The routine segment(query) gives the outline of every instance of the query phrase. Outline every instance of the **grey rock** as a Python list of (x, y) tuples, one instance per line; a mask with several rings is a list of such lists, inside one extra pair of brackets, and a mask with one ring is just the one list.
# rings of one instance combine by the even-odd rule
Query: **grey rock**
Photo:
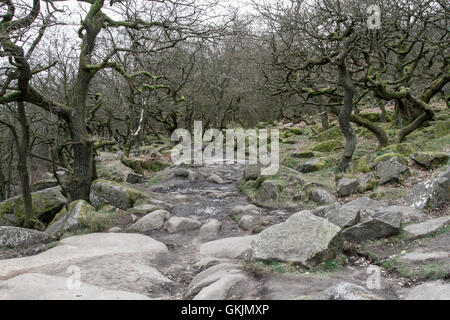
[(362, 221), (364, 221), (371, 218), (378, 212), (388, 207), (389, 206), (388, 202), (384, 201), (379, 201), (371, 199), (367, 197), (363, 197), (353, 200), (342, 205), (342, 210), (346, 210), (350, 211), (359, 212)]
[(302, 164), (296, 169), (299, 171), (303, 173), (307, 173), (312, 172), (319, 171), (325, 168), (328, 160), (326, 158), (320, 157), (322, 158), (318, 158), (312, 159), (303, 164)]
[(47, 233), (35, 230), (16, 227), (10, 226), (0, 226), (0, 248), (12, 248), (29, 246), (50, 241), (51, 237)]
[(390, 212), (360, 223), (347, 229), (343, 231), (343, 236), (346, 241), (356, 243), (388, 237), (397, 234), (400, 230), (401, 225), (402, 217), (401, 213), (397, 212)]
[[(241, 292), (239, 292), (238, 297), (241, 297), (246, 292), (248, 279), (245, 275), (241, 273), (242, 274), (235, 274), (227, 275), (221, 278), (217, 281), (202, 289), (192, 300), (226, 300), (231, 294), (233, 297), (233, 299), (236, 299), (235, 289), (234, 288), (239, 286), (241, 288)], [(233, 292), (233, 294), (230, 293)]]
[(423, 208), (432, 209), (436, 208), (449, 201), (450, 199), (450, 166), (445, 172), (438, 177), (433, 179), (422, 182), (414, 186), (408, 195), (405, 200), (406, 204), (411, 207), (421, 209)]
[(380, 215), (385, 213), (389, 213), (398, 212), (402, 215), (402, 223), (407, 223), (412, 221), (416, 221), (424, 218), (425, 216), (422, 212), (421, 210), (415, 209), (410, 207), (402, 206), (391, 206), (384, 209), (378, 211), (376, 215)]
[(220, 229), (221, 231), (222, 225), (218, 220), (214, 219), (208, 219), (201, 227), (198, 234), (198, 239), (201, 240), (205, 241), (209, 241), (217, 239)]
[(132, 225), (132, 228), (137, 230), (141, 232), (147, 232), (161, 229), (168, 218), (169, 218), (170, 214), (168, 211), (162, 210), (157, 210), (147, 214), (147, 215), (141, 218)]
[(270, 227), (259, 233), (251, 244), (247, 259), (252, 260), (277, 260), (302, 264), (303, 266), (312, 267), (333, 258), (340, 252), (342, 247), (341, 228), (331, 223), (326, 220), (316, 216), (305, 210), (294, 214), (284, 222)]
[(427, 282), (411, 288), (403, 290), (402, 298), (405, 300), (450, 300), (450, 283), (442, 280)]
[(338, 181), (337, 186), (337, 192), (339, 197), (344, 197), (348, 196), (357, 192), (359, 184), (358, 180), (354, 179), (343, 178)]
[(224, 182), (224, 180), (222, 178), (215, 174), (213, 174), (211, 175), (207, 178), (208, 183), (209, 182), (220, 184), (223, 184)]
[(384, 300), (383, 298), (377, 295), (370, 292), (363, 287), (352, 283), (343, 282), (335, 285), (327, 289), (319, 296), (318, 300)]
[[(67, 203), (67, 199), (62, 195), (61, 191), (61, 187), (57, 186), (59, 187), (55, 187), (42, 190), (36, 192), (32, 192), (31, 197), (32, 195), (33, 212), (36, 218), (43, 216), (51, 216), (55, 214), (61, 210), (63, 206)], [(16, 196), (8, 199), (0, 203), (0, 212), (4, 215), (17, 215), (17, 213), (24, 213), (23, 201), (21, 196)]]
[(207, 257), (226, 258), (233, 259), (242, 257), (248, 250), (252, 241), (256, 237), (252, 235), (251, 236), (233, 237), (221, 239), (204, 243), (200, 247), (200, 257)]
[(450, 216), (443, 216), (445, 217), (434, 218), (420, 223), (407, 225), (404, 229), (409, 235), (410, 238), (415, 238), (415, 239), (424, 237), (436, 231), (450, 223)]
[(231, 275), (238, 274), (242, 274), (242, 266), (237, 264), (231, 263), (221, 263), (211, 267), (201, 272), (193, 278), (193, 279), (186, 290), (184, 297), (185, 299), (189, 299), (193, 297), (199, 293), (202, 289), (214, 283), (224, 277)]
[(342, 206), (337, 202), (331, 203), (333, 204), (318, 207), (311, 211), (311, 213), (315, 215), (323, 218), (324, 217), (331, 211), (333, 211), (338, 209)]
[(308, 194), (310, 199), (314, 202), (320, 205), (324, 204), (328, 204), (332, 203), (336, 201), (336, 198), (330, 193), (326, 190), (321, 188), (315, 188), (310, 190)]
[(251, 164), (247, 166), (244, 171), (244, 179), (247, 180), (255, 180), (260, 176), (261, 172), (261, 165), (257, 164)]
[(334, 224), (343, 228), (350, 227), (356, 224), (360, 221), (360, 211), (358, 210), (352, 210), (352, 208), (347, 209), (345, 208), (338, 208), (340, 209), (333, 210), (327, 213), (324, 218), (328, 220), (330, 222)]
[(276, 183), (270, 180), (265, 180), (261, 185), (256, 195), (257, 199), (264, 202), (264, 201), (275, 200), (277, 199), (279, 195), (279, 191), (278, 187)]
[(90, 204), (83, 200), (77, 200), (68, 205), (68, 211), (65, 207), (57, 216), (54, 221), (52, 221), (45, 231), (47, 233), (52, 236), (57, 236), (61, 235), (64, 231), (72, 231), (79, 228), (83, 226), (84, 219), (90, 214), (95, 211), (95, 208), (90, 205)]
[(239, 221), (239, 226), (244, 230), (253, 230), (256, 226), (258, 224), (258, 220), (255, 216), (249, 215), (243, 215)]
[(391, 182), (400, 182), (402, 174), (409, 172), (409, 168), (400, 161), (398, 157), (394, 157), (387, 160), (379, 162), (376, 167), (376, 171), (377, 175), (380, 179), (380, 184), (385, 184)]
[(9, 279), (3, 282), (0, 288), (0, 300), (90, 300), (150, 300), (147, 296), (140, 294), (117, 290), (110, 290), (100, 287), (84, 283), (80, 287), (80, 289), (70, 289), (67, 284), (69, 280), (65, 277), (58, 277), (35, 273), (27, 273)]
[(127, 183), (134, 184), (143, 183), (144, 181), (144, 176), (142, 174), (132, 173), (128, 173), (126, 181)]
[(165, 223), (164, 228), (170, 233), (174, 233), (198, 229), (201, 227), (202, 223), (194, 219), (182, 217), (172, 217)]
[(449, 156), (448, 154), (441, 152), (416, 152), (409, 157), (420, 165), (429, 170), (435, 169), (447, 163)]

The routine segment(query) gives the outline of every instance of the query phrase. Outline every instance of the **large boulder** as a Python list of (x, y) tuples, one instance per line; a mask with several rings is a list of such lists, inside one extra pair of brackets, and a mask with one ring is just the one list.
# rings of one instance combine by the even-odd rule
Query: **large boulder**
[(90, 201), (93, 206), (97, 208), (108, 204), (124, 210), (133, 207), (137, 200), (143, 199), (147, 199), (149, 197), (147, 195), (133, 188), (122, 185), (118, 183), (102, 179), (98, 179), (93, 182), (91, 186)]
[(407, 205), (414, 208), (421, 209), (425, 208), (430, 209), (436, 208), (449, 201), (450, 197), (450, 167), (448, 167), (445, 172), (436, 178), (419, 183), (415, 185), (406, 198), (405, 201)]
[(432, 170), (437, 168), (446, 164), (449, 158), (448, 154), (447, 154), (443, 152), (417, 152), (412, 155), (411, 156), (411, 160), (412, 159), (420, 165), (426, 168), (427, 169)]
[(82, 227), (84, 219), (91, 213), (96, 210), (90, 204), (83, 200), (77, 200), (68, 205), (68, 211), (65, 207), (58, 213), (45, 231), (47, 233), (52, 236), (57, 236), (61, 234), (66, 231), (71, 231), (76, 229)]
[(391, 182), (400, 182), (402, 175), (408, 173), (410, 168), (402, 162), (399, 157), (394, 157), (380, 162), (376, 165), (376, 173), (380, 180), (380, 184), (385, 184)]
[[(48, 221), (52, 219), (54, 214), (60, 211), (67, 202), (67, 199), (62, 195), (60, 187), (54, 187), (31, 193), (32, 199), (33, 211), (34, 217), (42, 221)], [(20, 223), (25, 218), (23, 200), (21, 196), (10, 198), (0, 203), (0, 217), (15, 214), (18, 218)]]
[(252, 241), (248, 255), (248, 260), (275, 260), (298, 263), (306, 267), (313, 267), (321, 263), (334, 258), (341, 251), (342, 247), (341, 228), (329, 222), (322, 218), (315, 216), (306, 210), (294, 214), (284, 222), (270, 227), (266, 229), (262, 232)]
[(35, 244), (48, 242), (52, 238), (46, 233), (35, 230), (16, 227), (10, 226), (0, 226), (0, 248), (14, 248), (19, 247), (30, 246)]
[(349, 228), (343, 231), (343, 236), (346, 241), (356, 243), (364, 242), (370, 240), (374, 240), (391, 236), (396, 234), (400, 231), (402, 219), (401, 213), (397, 212), (388, 212), (367, 220)]
[[(129, 291), (154, 297), (156, 290), (162, 291), (172, 282), (151, 266), (168, 253), (167, 247), (162, 243), (144, 235), (138, 234), (108, 233), (93, 233), (89, 234), (71, 237), (61, 240), (57, 246), (34, 256), (4, 260), (0, 260), (0, 280), (9, 279), (19, 274), (34, 273), (50, 274), (56, 277), (68, 277), (68, 267), (75, 266), (79, 268), (82, 284), (88, 284), (111, 290), (118, 290)], [(47, 293), (55, 289), (50, 283), (39, 282), (40, 290)], [(10, 293), (12, 289), (1, 285), (0, 296)], [(25, 296), (25, 292), (16, 297), (20, 299)]]
[(0, 300), (150, 300), (147, 296), (130, 292), (117, 290), (111, 290), (83, 283), (79, 289), (72, 289), (68, 287), (68, 281), (67, 277), (58, 277), (35, 273), (23, 274), (7, 280), (0, 286)]

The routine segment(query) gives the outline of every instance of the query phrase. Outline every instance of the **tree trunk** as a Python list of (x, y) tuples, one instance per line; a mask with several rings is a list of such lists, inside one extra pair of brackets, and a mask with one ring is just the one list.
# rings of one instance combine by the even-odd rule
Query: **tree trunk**
[(23, 202), (24, 206), (25, 221), (24, 224), (25, 227), (30, 227), (31, 221), (33, 217), (32, 199), (31, 194), (30, 182), (27, 163), (28, 159), (29, 147), (29, 126), (25, 112), (24, 102), (22, 101), (17, 102), (18, 110), (18, 117), (21, 127), (21, 133), (20, 140), (21, 141), (17, 140), (17, 145), (18, 161), (17, 168), (21, 184)]
[(345, 56), (338, 59), (339, 76), (339, 80), (344, 89), (344, 104), (342, 109), (339, 115), (339, 123), (341, 130), (344, 135), (346, 142), (344, 149), (343, 155), (339, 167), (339, 171), (345, 171), (349, 165), (351, 161), (356, 145), (356, 137), (351, 126), (350, 121), (353, 109), (353, 100), (355, 89), (350, 77), (348, 70), (345, 63)]
[(329, 129), (329, 124), (328, 113), (326, 109), (322, 106), (319, 107), (321, 123), (322, 127), (322, 130), (325, 131)]

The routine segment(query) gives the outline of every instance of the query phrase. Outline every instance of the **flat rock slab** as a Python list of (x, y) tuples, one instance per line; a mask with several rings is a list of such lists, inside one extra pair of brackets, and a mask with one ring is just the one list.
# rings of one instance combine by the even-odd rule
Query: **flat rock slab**
[(73, 284), (66, 278), (52, 276), (34, 273), (25, 274), (6, 280), (0, 282), (0, 300), (148, 300), (146, 296), (129, 292), (116, 290), (110, 290), (99, 287), (86, 284), (81, 282), (79, 288), (69, 286)]
[(35, 230), (16, 227), (10, 226), (0, 226), (0, 248), (8, 247), (11, 248), (22, 246), (26, 246), (33, 245), (39, 243), (43, 243), (47, 242), (52, 238), (46, 233)]
[(405, 300), (450, 300), (450, 283), (441, 280), (439, 281), (427, 282), (419, 285), (415, 287), (403, 290), (401, 296)]
[(415, 239), (424, 237), (438, 230), (446, 225), (450, 222), (450, 216), (446, 216), (428, 220), (421, 223), (413, 224), (407, 225), (409, 226), (404, 227), (404, 231), (405, 231), (409, 234), (411, 238), (415, 238)]
[[(163, 254), (168, 252), (167, 247), (162, 243), (144, 235), (136, 234), (106, 233), (94, 233), (86, 235), (72, 237), (61, 240), (59, 245), (38, 255), (20, 258), (10, 259), (0, 261), (0, 280), (7, 279), (20, 274), (38, 270), (45, 270), (50, 271), (57, 267), (67, 266), (79, 263), (85, 260), (108, 256), (131, 255), (144, 254), (148, 257), (154, 257), (159, 254)], [(124, 263), (128, 263), (125, 259)]]
[(200, 247), (200, 253), (201, 257), (231, 258), (240, 258), (249, 248), (251, 243), (256, 236), (250, 236), (236, 237), (226, 238), (222, 239), (204, 243)]

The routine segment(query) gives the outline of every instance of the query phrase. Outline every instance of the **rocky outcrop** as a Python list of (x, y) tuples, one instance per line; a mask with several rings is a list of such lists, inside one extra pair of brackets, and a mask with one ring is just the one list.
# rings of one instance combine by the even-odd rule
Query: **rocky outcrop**
[(247, 258), (250, 260), (275, 260), (298, 263), (306, 267), (313, 267), (323, 262), (333, 258), (339, 253), (342, 247), (341, 230), (339, 227), (319, 217), (315, 216), (308, 211), (302, 211), (293, 215), (284, 222), (270, 227), (258, 234), (251, 244)]
[(107, 180), (100, 179), (93, 182), (91, 186), (90, 201), (93, 206), (97, 208), (108, 204), (124, 210), (133, 207), (137, 200), (143, 199), (147, 199), (149, 197), (147, 195), (135, 189)]

